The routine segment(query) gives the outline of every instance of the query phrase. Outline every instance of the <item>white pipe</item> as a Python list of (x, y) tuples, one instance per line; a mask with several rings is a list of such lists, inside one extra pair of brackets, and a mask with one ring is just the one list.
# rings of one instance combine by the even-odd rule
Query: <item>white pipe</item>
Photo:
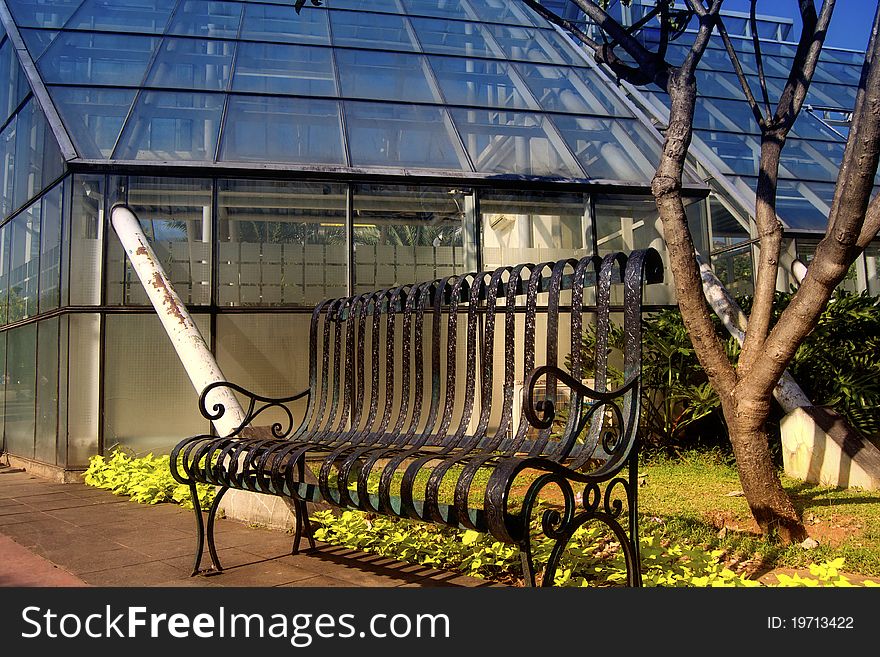
[[(712, 308), (730, 334), (742, 345), (748, 320), (740, 307), (712, 270), (710, 266), (698, 253), (696, 257), (699, 265), (704, 295)], [(774, 396), (786, 413), (789, 413), (797, 408), (810, 406), (814, 405), (787, 370), (783, 374), (773, 392)]]
[[(115, 205), (111, 211), (111, 223), (125, 250), (127, 255), (168, 335), (198, 395), (208, 385), (225, 379), (204, 339), (169, 280), (149, 243), (135, 214), (125, 205)], [(233, 392), (227, 388), (218, 388), (209, 393), (206, 403), (207, 408), (212, 409), (214, 404), (222, 404), (225, 409), (224, 415), (213, 423), (220, 435), (227, 435), (240, 425), (245, 418), (245, 414)]]

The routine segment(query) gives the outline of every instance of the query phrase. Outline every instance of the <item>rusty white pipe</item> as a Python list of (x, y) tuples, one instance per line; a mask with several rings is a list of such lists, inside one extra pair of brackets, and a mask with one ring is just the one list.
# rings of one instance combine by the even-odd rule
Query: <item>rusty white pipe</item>
[[(182, 301), (177, 294), (149, 243), (135, 214), (126, 205), (118, 204), (111, 209), (111, 223), (161, 322), (189, 378), (198, 394), (209, 384), (226, 380), (209, 348)], [(232, 390), (220, 387), (210, 392), (205, 402), (208, 409), (213, 408), (214, 404), (222, 404), (226, 410), (223, 416), (213, 422), (219, 435), (227, 435), (240, 425), (246, 416)]]
[(799, 259), (795, 258), (791, 265), (791, 271), (798, 284), (802, 284), (807, 272), (807, 266)]
[[(712, 270), (710, 266), (702, 257), (697, 254), (704, 295), (707, 300), (729, 333), (742, 345), (748, 320), (740, 307)], [(773, 392), (774, 396), (787, 414), (796, 409), (813, 405), (809, 398), (786, 369)]]

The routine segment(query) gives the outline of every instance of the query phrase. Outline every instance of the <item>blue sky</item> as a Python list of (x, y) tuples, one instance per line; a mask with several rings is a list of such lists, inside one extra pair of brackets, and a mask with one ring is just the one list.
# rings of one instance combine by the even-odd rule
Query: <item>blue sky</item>
[[(837, 0), (827, 38), (825, 43), (830, 46), (866, 50), (870, 30), (877, 3), (870, 0)], [(792, 17), (797, 15), (797, 0), (758, 0), (757, 8), (758, 14), (780, 15)], [(726, 0), (723, 6), (727, 9), (748, 12), (750, 5), (750, 0)], [(816, 0), (817, 11), (822, 1)], [(799, 31), (799, 21), (794, 28)]]

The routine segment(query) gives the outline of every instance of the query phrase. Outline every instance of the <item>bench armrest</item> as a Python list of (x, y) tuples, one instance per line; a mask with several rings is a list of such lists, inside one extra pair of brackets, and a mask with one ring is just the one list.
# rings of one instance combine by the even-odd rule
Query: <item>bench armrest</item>
[[(603, 391), (595, 390), (576, 379), (567, 371), (555, 366), (543, 365), (534, 369), (525, 381), (526, 399), (524, 405), (524, 412), (530, 424), (538, 429), (550, 429), (556, 416), (556, 407), (551, 399), (537, 399), (536, 386), (541, 378), (550, 375), (570, 389), (572, 398), (570, 408), (581, 414), (585, 400), (591, 406), (590, 410), (576, 421), (568, 423), (568, 432), (560, 438), (560, 443), (565, 445), (564, 454), (569, 452), (595, 410), (603, 406), (603, 402), (612, 403), (633, 389), (638, 384), (639, 376), (632, 376), (619, 387), (611, 390)], [(623, 424), (622, 414), (619, 418)]]
[(226, 406), (220, 402), (213, 403), (210, 409), (208, 408), (207, 395), (218, 388), (226, 388), (243, 396), (247, 402), (246, 408), (243, 403), (244, 417), (238, 423), (236, 427), (227, 437), (232, 437), (242, 434), (260, 414), (270, 409), (278, 409), (283, 413), (285, 420), (273, 423), (270, 427), (271, 437), (282, 439), (287, 437), (294, 429), (294, 419), (293, 414), (287, 404), (310, 396), (310, 389), (306, 389), (287, 397), (279, 398), (266, 397), (252, 392), (236, 384), (225, 381), (218, 381), (208, 385), (203, 389), (199, 399), (199, 410), (202, 416), (213, 422), (223, 417), (227, 412)]

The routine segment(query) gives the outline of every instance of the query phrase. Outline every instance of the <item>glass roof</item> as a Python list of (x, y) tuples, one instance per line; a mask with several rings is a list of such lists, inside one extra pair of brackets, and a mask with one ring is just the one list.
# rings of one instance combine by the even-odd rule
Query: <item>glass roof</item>
[[(602, 181), (649, 185), (660, 150), (659, 134), (640, 120), (585, 56), (547, 22), (519, 1), (497, 0), (326, 0), (323, 7), (306, 6), (298, 16), (291, 0), (4, 0), (81, 160), (295, 165), (302, 166), (406, 170)], [(702, 186), (690, 173), (687, 185)]]

